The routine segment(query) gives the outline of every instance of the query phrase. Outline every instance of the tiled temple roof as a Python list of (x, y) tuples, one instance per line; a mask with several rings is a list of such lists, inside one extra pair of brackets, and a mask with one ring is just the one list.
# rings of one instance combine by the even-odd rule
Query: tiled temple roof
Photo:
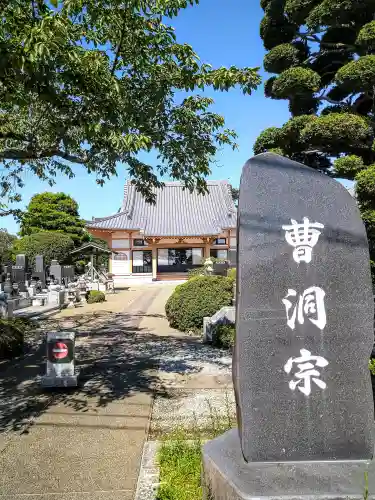
[(135, 186), (128, 181), (125, 185), (124, 192), (124, 200), (120, 212), (109, 217), (94, 219), (87, 223), (87, 228), (111, 230), (142, 230), (145, 236), (186, 236), (219, 235), (224, 229), (235, 228), (237, 213), (231, 196), (230, 185), (225, 181), (207, 181), (209, 193), (203, 195), (184, 189), (181, 182), (167, 182), (163, 188), (156, 189), (156, 205), (148, 204), (142, 195), (136, 191)]

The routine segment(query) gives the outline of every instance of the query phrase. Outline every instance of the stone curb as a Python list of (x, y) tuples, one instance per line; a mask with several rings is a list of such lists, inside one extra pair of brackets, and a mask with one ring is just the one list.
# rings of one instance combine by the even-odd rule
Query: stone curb
[(141, 462), (136, 491), (134, 500), (156, 500), (157, 491), (159, 484), (159, 468), (156, 459), (158, 449), (160, 445), (160, 441), (149, 441), (144, 444)]

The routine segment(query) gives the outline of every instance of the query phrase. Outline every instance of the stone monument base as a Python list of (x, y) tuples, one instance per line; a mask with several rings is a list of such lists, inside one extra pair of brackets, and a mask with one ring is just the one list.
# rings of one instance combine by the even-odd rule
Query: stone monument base
[(375, 461), (347, 461), (260, 463), (246, 463), (243, 457), (237, 429), (227, 432), (223, 435), (206, 443), (203, 447), (203, 478), (204, 500), (352, 500), (375, 499)]
[(51, 387), (49, 388), (56, 387), (77, 387), (78, 383), (79, 374), (77, 373), (74, 375), (59, 377), (51, 375), (45, 375), (41, 377), (40, 382), (43, 387)]

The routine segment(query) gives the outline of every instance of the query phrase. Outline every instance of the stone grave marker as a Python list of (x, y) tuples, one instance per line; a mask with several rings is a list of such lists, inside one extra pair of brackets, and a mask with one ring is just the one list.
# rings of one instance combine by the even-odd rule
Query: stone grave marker
[(32, 274), (32, 279), (38, 279), (38, 281), (40, 281), (42, 289), (45, 289), (46, 285), (46, 269), (43, 255), (38, 255), (35, 257), (35, 261), (34, 268)]
[[(373, 400), (368, 361), (373, 345), (373, 300), (366, 233), (356, 203), (344, 187), (336, 181), (310, 168), (273, 154), (262, 154), (248, 161), (243, 169), (240, 186), (238, 228), (236, 338), (233, 363), (233, 376), (237, 407), (238, 431), (232, 431), (206, 445), (203, 450), (206, 483), (213, 499), (248, 499), (262, 496), (276, 498), (301, 498), (303, 494), (318, 498), (356, 498), (364, 483), (364, 471), (369, 468), (373, 454)], [(375, 499), (375, 469), (372, 484)]]
[(57, 260), (51, 260), (51, 263), (49, 271), (50, 277), (53, 277), (53, 279), (58, 281), (59, 284), (63, 283), (62, 282), (62, 267), (58, 262)]
[(17, 290), (20, 292), (27, 292), (27, 286), (26, 286), (28, 266), (28, 257), (24, 254), (16, 254), (16, 261), (14, 266), (12, 266), (12, 281), (18, 284)]

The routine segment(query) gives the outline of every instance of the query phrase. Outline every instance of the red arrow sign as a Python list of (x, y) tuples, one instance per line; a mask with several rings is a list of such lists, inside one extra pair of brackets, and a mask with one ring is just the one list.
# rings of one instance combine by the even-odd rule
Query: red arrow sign
[(65, 344), (61, 342), (57, 342), (53, 348), (52, 351), (53, 356), (57, 359), (61, 359), (65, 358), (68, 354), (68, 348)]

